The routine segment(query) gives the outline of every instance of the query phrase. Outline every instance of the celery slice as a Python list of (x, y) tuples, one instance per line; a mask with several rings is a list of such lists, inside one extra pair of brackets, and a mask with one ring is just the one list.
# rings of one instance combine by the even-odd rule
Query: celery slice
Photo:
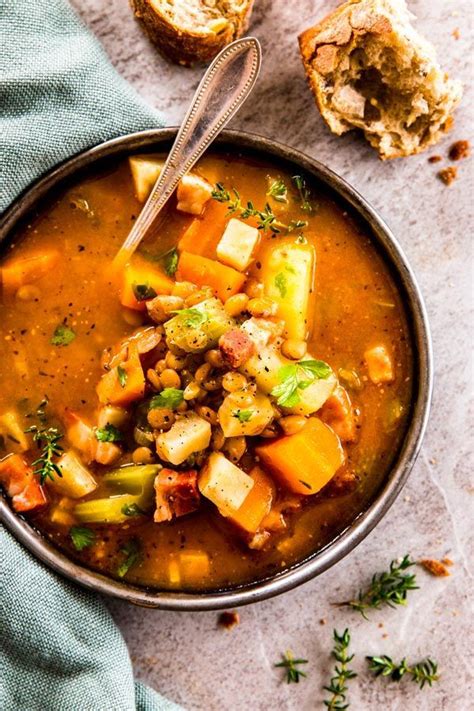
[(107, 498), (93, 499), (79, 503), (74, 507), (74, 515), (81, 523), (121, 523), (129, 519), (123, 509), (134, 504), (142, 509), (143, 504), (142, 497), (128, 494), (124, 494)]
[(125, 492), (131, 494), (142, 494), (151, 490), (156, 476), (161, 467), (158, 465), (150, 464), (148, 465), (139, 465), (125, 466), (109, 472), (104, 475), (103, 482), (109, 486), (113, 492)]

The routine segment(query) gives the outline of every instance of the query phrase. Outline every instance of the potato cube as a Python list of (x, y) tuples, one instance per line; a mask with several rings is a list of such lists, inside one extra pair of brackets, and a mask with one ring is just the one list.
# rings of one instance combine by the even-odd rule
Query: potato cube
[(214, 452), (209, 457), (206, 464), (199, 477), (198, 485), (202, 494), (215, 504), (223, 516), (230, 516), (241, 507), (254, 485), (254, 480), (231, 462), (220, 452)]
[(220, 261), (229, 266), (233, 267), (239, 271), (245, 271), (251, 262), (253, 253), (259, 241), (259, 233), (257, 229), (237, 219), (231, 218), (227, 225), (217, 247), (217, 256)]
[(156, 447), (158, 455), (165, 460), (175, 465), (179, 465), (184, 461), (192, 454), (207, 448), (211, 438), (211, 425), (205, 420), (194, 413), (188, 413), (181, 416), (173, 425), (169, 431), (159, 434), (156, 439)]
[(394, 372), (392, 359), (387, 349), (384, 345), (379, 345), (365, 351), (364, 356), (367, 366), (370, 380), (375, 384), (390, 382), (394, 380)]
[(230, 393), (224, 400), (218, 411), (218, 418), (225, 437), (250, 436), (255, 436), (260, 434), (267, 426), (274, 417), (274, 412), (269, 398), (261, 393), (256, 393), (253, 404), (245, 407), (239, 404), (239, 392), (235, 393)]
[(164, 166), (164, 161), (149, 155), (133, 156), (129, 158), (129, 164), (134, 184), (136, 197), (142, 203), (146, 201)]
[(212, 187), (207, 181), (195, 174), (188, 174), (181, 179), (177, 190), (177, 200), (178, 198), (177, 209), (180, 211), (195, 215), (201, 215), (205, 205), (211, 197), (212, 193)]

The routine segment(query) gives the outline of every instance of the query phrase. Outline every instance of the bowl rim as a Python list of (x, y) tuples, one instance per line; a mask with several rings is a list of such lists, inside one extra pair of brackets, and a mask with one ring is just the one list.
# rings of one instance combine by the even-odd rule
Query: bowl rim
[[(116, 580), (84, 567), (70, 559), (10, 508), (4, 495), (0, 491), (0, 522), (36, 557), (58, 573), (86, 588), (142, 606), (170, 610), (198, 611), (223, 609), (257, 602), (285, 592), (319, 575), (347, 555), (369, 534), (393, 504), (403, 487), (420, 450), (428, 421), (433, 385), (433, 366), (432, 345), (427, 312), (416, 278), (400, 245), (389, 227), (367, 200), (345, 180), (323, 164), (299, 150), (260, 135), (236, 130), (224, 130), (215, 142), (216, 146), (235, 146), (246, 152), (251, 151), (276, 161), (294, 163), (338, 196), (339, 200), (348, 204), (368, 228), (372, 239), (402, 292), (413, 343), (413, 377), (417, 390), (407, 431), (398, 455), (372, 503), (344, 530), (322, 549), (265, 580), (225, 589), (221, 592), (177, 592), (153, 590)], [(0, 222), (0, 244), (34, 205), (64, 180), (102, 159), (145, 149), (159, 150), (161, 144), (170, 144), (177, 133), (176, 127), (133, 133), (118, 137), (81, 152), (52, 169), (26, 189), (5, 212)]]

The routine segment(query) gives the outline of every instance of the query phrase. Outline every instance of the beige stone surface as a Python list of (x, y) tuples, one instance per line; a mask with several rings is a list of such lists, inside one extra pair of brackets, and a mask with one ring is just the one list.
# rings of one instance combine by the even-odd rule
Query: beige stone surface
[[(261, 40), (264, 56), (263, 72), (251, 98), (231, 125), (271, 137), (308, 152), (346, 178), (381, 212), (401, 242), (418, 276), (429, 311), (434, 342), (436, 377), (432, 414), (423, 449), (405, 490), (381, 524), (353, 553), (321, 577), (281, 597), (241, 609), (241, 624), (230, 632), (216, 628), (217, 613), (180, 614), (135, 608), (115, 601), (109, 604), (128, 642), (137, 676), (189, 710), (236, 711), (282, 709), (305, 711), (322, 708), (322, 685), (328, 681), (332, 664), (329, 657), (332, 629), (351, 628), (359, 678), (351, 683), (350, 700), (353, 711), (468, 711), (472, 702), (471, 652), (473, 639), (468, 627), (472, 621), (470, 566), (472, 562), (472, 407), (472, 215), (473, 191), (471, 160), (458, 162), (459, 179), (447, 188), (436, 177), (437, 170), (448, 164), (447, 151), (453, 140), (472, 137), (471, 81), (472, 77), (471, 0), (415, 0), (408, 4), (418, 17), (417, 26), (437, 46), (444, 68), (467, 84), (453, 133), (429, 153), (443, 155), (443, 163), (428, 164), (426, 154), (382, 164), (364, 141), (352, 133), (340, 138), (331, 135), (318, 115), (305, 81), (296, 43), (297, 33), (336, 6), (334, 0), (257, 0), (250, 31)], [(115, 66), (149, 102), (160, 108), (171, 126), (180, 121), (202, 72), (169, 64), (158, 55), (140, 31), (125, 0), (73, 0), (82, 17), (100, 39)], [(420, 589), (411, 594), (408, 608), (374, 613), (368, 623), (353, 613), (334, 608), (331, 602), (347, 598), (393, 558), (408, 552), (414, 557), (451, 558), (454, 562), (450, 578), (434, 578), (419, 570)], [(421, 691), (408, 679), (398, 685), (368, 677), (364, 655), (379, 653), (416, 660), (430, 654), (439, 661), (441, 680), (435, 687)], [(308, 659), (308, 678), (298, 685), (285, 685), (273, 665), (287, 648)], [(459, 40), (451, 34), (459, 28)]]

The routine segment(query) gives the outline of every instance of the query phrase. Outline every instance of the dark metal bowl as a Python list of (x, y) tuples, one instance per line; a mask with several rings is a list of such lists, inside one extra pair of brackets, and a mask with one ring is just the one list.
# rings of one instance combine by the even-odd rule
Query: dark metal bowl
[[(427, 315), (416, 279), (398, 243), (388, 227), (372, 207), (346, 182), (319, 162), (293, 149), (265, 138), (236, 131), (224, 131), (216, 142), (217, 146), (285, 163), (298, 173), (302, 169), (342, 203), (348, 205), (361, 221), (390, 269), (401, 293), (411, 331), (414, 360), (414, 388), (411, 413), (403, 442), (382, 485), (369, 506), (356, 517), (352, 524), (324, 548), (264, 581), (231, 587), (219, 592), (163, 592), (113, 580), (82, 566), (66, 557), (24, 519), (13, 512), (6, 499), (0, 496), (0, 519), (16, 538), (38, 558), (59, 573), (94, 591), (114, 596), (143, 606), (181, 610), (206, 610), (233, 607), (258, 601), (286, 591), (322, 573), (350, 552), (376, 525), (392, 505), (405, 483), (419, 451), (429, 415), (432, 386), (432, 351)], [(160, 129), (129, 135), (109, 141), (70, 159), (52, 171), (33, 186), (10, 207), (0, 223), (0, 244), (14, 233), (17, 223), (66, 180), (104, 159), (142, 150), (167, 151), (176, 134), (176, 129)]]

